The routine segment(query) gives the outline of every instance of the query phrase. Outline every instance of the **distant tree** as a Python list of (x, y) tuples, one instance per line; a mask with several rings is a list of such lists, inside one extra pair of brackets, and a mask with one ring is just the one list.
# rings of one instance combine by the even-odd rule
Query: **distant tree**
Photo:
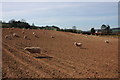
[(15, 19), (11, 19), (11, 21), (10, 19), (8, 23), (15, 23), (16, 22)]
[(33, 26), (35, 26), (33, 22), (32, 25)]
[(60, 29), (60, 31), (64, 31), (64, 29)]
[(106, 25), (104, 23), (101, 27), (101, 31), (102, 30), (106, 29)]
[(54, 26), (50, 26), (52, 27), (58, 30), (57, 31), (61, 30), (60, 29), (59, 27), (52, 25)]
[(21, 19), (20, 22), (22, 22), (26, 23), (26, 20), (25, 19)]
[(104, 23), (101, 27), (101, 30), (102, 34), (109, 34), (113, 31), (111, 30), (109, 25), (104, 25)]
[(73, 33), (76, 33), (76, 26), (74, 26), (72, 27)]
[(94, 34), (95, 33), (95, 29), (93, 28), (91, 28), (91, 34)]
[(9, 23), (3, 22), (2, 23), (2, 27), (5, 28), (13, 28), (11, 27), (18, 28), (29, 28), (32, 29), (30, 28), (36, 29), (38, 27), (35, 26), (33, 27), (28, 24), (30, 23), (27, 23), (24, 19), (16, 21), (15, 19), (12, 19), (7, 22)]
[(17, 21), (14, 19), (13, 19), (9, 20), (8, 24), (9, 22), (9, 27), (17, 27)]
[(101, 30), (102, 34), (107, 34), (107, 27), (104, 23), (101, 27)]
[(20, 19), (18, 22), (17, 20), (17, 23), (21, 23)]
[(107, 34), (110, 34), (111, 32), (110, 26), (108, 24), (106, 28)]

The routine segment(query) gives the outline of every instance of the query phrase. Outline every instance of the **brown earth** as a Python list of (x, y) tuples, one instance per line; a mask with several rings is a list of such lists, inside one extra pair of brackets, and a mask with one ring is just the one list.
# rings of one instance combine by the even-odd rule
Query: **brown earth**
[[(93, 35), (85, 36), (87, 35), (78, 34), (63, 32), (47, 30), (37, 30), (29, 29), (31, 30), (24, 29), (26, 30), (18, 29), (7, 29), (7, 28), (2, 30), (2, 47), (3, 45), (2, 52), (2, 77), (5, 78), (117, 78), (118, 76), (118, 38), (107, 37), (91, 36)], [(40, 53), (30, 53), (24, 50), (24, 48), (29, 46), (34, 47), (40, 47), (42, 52)], [(6, 40), (5, 35), (11, 35), (12, 33), (16, 33), (20, 36), (18, 37), (14, 37), (11, 39), (7, 39)], [(82, 48), (80, 48), (74, 45), (74, 42), (79, 42), (83, 43)], [(23, 39), (24, 35), (26, 35), (27, 35), (29, 39)], [(35, 34), (39, 37), (35, 37), (32, 33), (35, 32)], [(105, 40), (109, 40), (110, 43), (105, 43)], [(21, 31), (26, 31), (23, 35)], [(55, 36), (52, 39), (51, 36)]]

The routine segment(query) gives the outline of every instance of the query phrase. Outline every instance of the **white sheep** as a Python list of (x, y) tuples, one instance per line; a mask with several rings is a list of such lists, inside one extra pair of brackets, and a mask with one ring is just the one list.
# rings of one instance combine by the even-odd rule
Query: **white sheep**
[(105, 43), (109, 43), (109, 40), (105, 40)]
[(35, 33), (36, 32), (33, 32), (33, 36)]
[(24, 39), (27, 39), (27, 35), (26, 36), (25, 34)]
[(15, 33), (13, 33), (14, 38), (15, 37), (20, 37)]
[(82, 43), (80, 43), (74, 42), (74, 44), (75, 46), (82, 47)]
[(53, 36), (51, 36), (51, 38), (56, 38)]
[(12, 36), (10, 35), (6, 35), (5, 38), (8, 39), (12, 39)]

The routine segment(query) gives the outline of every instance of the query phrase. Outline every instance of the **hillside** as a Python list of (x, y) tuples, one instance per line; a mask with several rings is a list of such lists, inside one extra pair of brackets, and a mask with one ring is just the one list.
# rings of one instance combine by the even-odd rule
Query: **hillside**
[[(3, 78), (117, 78), (118, 76), (117, 71), (118, 73), (118, 40), (117, 38), (107, 37), (103, 37), (88, 35), (90, 36), (80, 34), (76, 34), (72, 33), (55, 31), (51, 30), (44, 30), (24, 29), (26, 30), (18, 29), (14, 29), (4, 28), (2, 31), (2, 41), (3, 49), (2, 47), (3, 54), (2, 52), (3, 69)], [(24, 48), (29, 46), (34, 47), (40, 47), (42, 52), (41, 54), (37, 53), (30, 53), (24, 50)], [(11, 33), (16, 33), (20, 36), (19, 37), (15, 37), (10, 40), (11, 39), (6, 39), (5, 36), (8, 35), (13, 34)], [(79, 42), (83, 43), (82, 48), (80, 48), (74, 45), (74, 42)], [(24, 35), (26, 35), (27, 35), (29, 39), (23, 39)], [(32, 34), (34, 31), (37, 36), (39, 37), (37, 38)], [(105, 40), (109, 40), (110, 43), (105, 43)], [(26, 31), (23, 35), (21, 31)], [(52, 39), (51, 36), (55, 36)]]

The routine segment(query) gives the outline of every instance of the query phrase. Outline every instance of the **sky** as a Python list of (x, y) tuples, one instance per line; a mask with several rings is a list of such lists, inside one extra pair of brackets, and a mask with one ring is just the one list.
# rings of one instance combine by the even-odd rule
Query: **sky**
[(119, 2), (119, 0), (1, 0), (1, 2)]
[(57, 26), (61, 28), (72, 28), (72, 26), (76, 26), (78, 28), (76, 29), (85, 30), (91, 30), (89, 29), (94, 28), (98, 29), (100, 28), (102, 24), (110, 25), (112, 29), (113, 28), (118, 27), (118, 3), (116, 2), (3, 2), (2, 5), (2, 20), (7, 21), (11, 20), (12, 19), (18, 20), (25, 19), (26, 21), (27, 22), (31, 24), (33, 23), (37, 26), (53, 25)]

